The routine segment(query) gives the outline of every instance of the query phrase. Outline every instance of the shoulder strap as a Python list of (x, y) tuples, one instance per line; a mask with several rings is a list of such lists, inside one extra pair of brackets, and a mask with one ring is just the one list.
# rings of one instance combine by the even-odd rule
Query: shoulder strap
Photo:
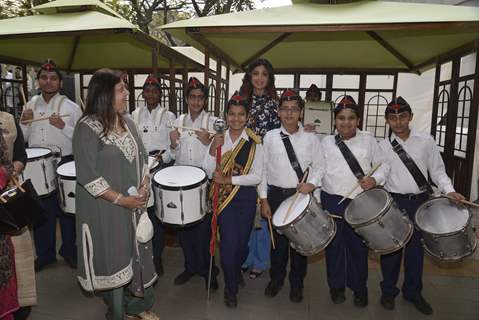
[(136, 109), (132, 114), (132, 119), (136, 126), (140, 125), (139, 124), (140, 117), (141, 113), (142, 112), (144, 107), (140, 107)]
[(280, 131), (280, 135), (283, 143), (285, 147), (290, 163), (298, 178), (298, 181), (301, 181), (303, 177), (304, 173), (301, 168), (288, 135), (287, 135)]
[(34, 95), (36, 96), (33, 96), (31, 100), (27, 102), (26, 107), (25, 105), (25, 109), (30, 109), (35, 110), (35, 108), (39, 95)]
[[(179, 120), (180, 126), (184, 127), (185, 126), (186, 114), (182, 114), (181, 116), (180, 114)], [(183, 131), (183, 129), (182, 128), (178, 128), (178, 130), (180, 133), (180, 135)]]
[(335, 137), (335, 142), (338, 147), (351, 170), (357, 179), (361, 179), (365, 176), (364, 172), (361, 167), (354, 155), (338, 134)]
[(164, 115), (166, 112), (166, 108), (159, 107), (161, 108), (161, 111), (160, 111), (156, 113), (155, 122), (156, 123), (159, 125), (161, 125), (162, 120)]
[(60, 111), (63, 103), (66, 98), (66, 96), (62, 95), (58, 95), (53, 102), (53, 108), (54, 112), (58, 115), (60, 115)]
[(209, 130), (209, 120), (211, 115), (210, 114), (210, 113), (205, 111), (205, 114), (203, 114), (201, 124), (201, 128), (203, 128), (207, 130)]
[(394, 151), (397, 153), (400, 159), (406, 167), (414, 179), (420, 190), (424, 192), (425, 191), (432, 194), (433, 192), (431, 185), (429, 183), (414, 161), (399, 143), (395, 139), (392, 141), (390, 141)]

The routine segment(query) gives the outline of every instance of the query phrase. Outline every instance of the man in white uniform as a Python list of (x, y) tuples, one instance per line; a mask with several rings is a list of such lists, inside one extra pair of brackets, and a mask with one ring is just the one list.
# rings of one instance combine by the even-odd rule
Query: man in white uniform
[[(60, 164), (73, 160), (72, 149), (72, 138), (75, 125), (81, 115), (80, 108), (72, 101), (59, 93), (62, 87), (62, 75), (53, 61), (49, 60), (41, 66), (37, 74), (37, 79), (41, 90), (41, 94), (33, 97), (25, 106), (20, 121), (22, 131), (29, 147), (42, 147), (50, 149), (61, 158)], [(56, 222), (59, 217), (61, 229), (62, 243), (59, 253), (72, 268), (76, 268), (77, 252), (75, 242), (75, 217), (62, 212), (59, 206), (58, 194), (56, 191), (41, 199), (46, 212), (46, 221), (34, 226), (34, 238), (37, 256), (35, 263), (35, 268), (38, 272), (47, 265), (56, 262)], [(39, 118), (48, 118), (44, 120), (32, 122), (30, 121)], [(68, 115), (63, 117), (60, 115)]]

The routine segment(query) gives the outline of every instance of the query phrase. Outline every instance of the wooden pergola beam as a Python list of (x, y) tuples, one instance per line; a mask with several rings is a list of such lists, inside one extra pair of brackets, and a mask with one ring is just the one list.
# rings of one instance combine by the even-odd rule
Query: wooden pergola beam
[(292, 74), (296, 73), (307, 74), (348, 74), (359, 75), (365, 73), (373, 75), (393, 75), (398, 72), (411, 72), (406, 68), (287, 68), (275, 67), (275, 74)]
[[(379, 44), (405, 65), (410, 70), (414, 69), (414, 64), (410, 61), (384, 39), (377, 33), (373, 31), (367, 31), (366, 33)], [(418, 73), (417, 70), (416, 73)]]
[(233, 26), (211, 27), (194, 27), (195, 32), (204, 34), (215, 33), (238, 33), (242, 32), (259, 33), (275, 33), (320, 32), (343, 31), (367, 31), (390, 30), (428, 30), (439, 29), (462, 28), (475, 28), (479, 27), (479, 22), (473, 21), (474, 22), (465, 21), (461, 22), (438, 22), (398, 23), (376, 24), (342, 24), (320, 25), (296, 25), (274, 26)]
[(240, 66), (240, 68), (244, 70), (246, 66), (256, 59), (263, 55), (274, 47), (278, 44), (283, 41), (293, 33), (288, 32), (284, 33), (275, 39), (267, 45), (251, 56), (243, 62)]
[(201, 33), (196, 32), (196, 30), (189, 30), (187, 27), (187, 32), (192, 38), (210, 51), (210, 52), (224, 60), (225, 60), (241, 69), (240, 64), (222, 50), (215, 45)]

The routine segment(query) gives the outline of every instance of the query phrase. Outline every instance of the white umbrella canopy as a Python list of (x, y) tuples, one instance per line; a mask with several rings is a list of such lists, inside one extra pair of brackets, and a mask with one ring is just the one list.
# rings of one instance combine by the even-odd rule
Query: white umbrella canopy
[(432, 67), (437, 59), (460, 51), (474, 49), (479, 38), (479, 8), (443, 5), (373, 1), (363, 1), (341, 4), (321, 4), (304, 2), (287, 6), (227, 14), (179, 21), (165, 25), (163, 29), (200, 50), (208, 49), (227, 60), (239, 71), (255, 58), (264, 57), (271, 61), (277, 72), (322, 72), (326, 71), (343, 72), (353, 71), (380, 72), (420, 72)]

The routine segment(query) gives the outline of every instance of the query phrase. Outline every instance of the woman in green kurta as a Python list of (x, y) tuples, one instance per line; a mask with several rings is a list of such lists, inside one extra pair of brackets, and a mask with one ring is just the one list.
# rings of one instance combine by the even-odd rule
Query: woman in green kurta
[[(147, 154), (132, 121), (128, 118), (122, 116), (126, 107), (128, 92), (118, 72), (102, 68), (94, 74), (89, 83), (86, 109), (75, 130), (73, 144), (77, 178), (76, 195), (76, 220), (78, 240), (78, 281), (86, 291), (102, 291), (104, 300), (108, 307), (107, 319), (121, 320), (128, 319), (160, 319), (149, 310), (153, 306), (154, 298), (152, 285), (156, 278), (153, 264), (151, 241), (142, 244), (136, 240), (136, 229), (140, 215), (147, 201), (150, 182), (147, 167)], [(139, 196), (128, 196), (128, 190), (132, 187), (137, 187)]]

